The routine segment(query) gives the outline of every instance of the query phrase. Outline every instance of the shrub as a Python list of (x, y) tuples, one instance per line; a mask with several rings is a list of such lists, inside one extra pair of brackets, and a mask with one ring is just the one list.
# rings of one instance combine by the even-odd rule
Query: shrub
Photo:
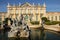
[(51, 21), (49, 20), (45, 17), (40, 18), (46, 22), (47, 22)]
[(38, 25), (39, 23), (39, 21), (31, 21), (30, 23), (34, 25)]
[(56, 23), (49, 22), (45, 22), (46, 25), (55, 25)]
[(46, 25), (55, 25), (60, 23), (60, 21), (52, 21), (48, 22), (45, 22)]

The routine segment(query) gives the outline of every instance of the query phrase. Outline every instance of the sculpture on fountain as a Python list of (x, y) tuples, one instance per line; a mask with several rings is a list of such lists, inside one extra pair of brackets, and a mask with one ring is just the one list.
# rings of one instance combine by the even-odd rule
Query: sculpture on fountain
[[(11, 30), (8, 34), (8, 37), (13, 37), (17, 36), (13, 34), (16, 34), (21, 37), (28, 37), (29, 35), (29, 28), (27, 24), (25, 22), (23, 15), (21, 13), (20, 20), (21, 21), (16, 21), (19, 19), (15, 18), (17, 19), (13, 19), (13, 25), (11, 26)], [(18, 26), (18, 24), (19, 24), (19, 25)], [(18, 29), (19, 29), (19, 30), (18, 31)], [(18, 32), (19, 32), (19, 33), (18, 34)], [(19, 34), (21, 35), (18, 35)]]

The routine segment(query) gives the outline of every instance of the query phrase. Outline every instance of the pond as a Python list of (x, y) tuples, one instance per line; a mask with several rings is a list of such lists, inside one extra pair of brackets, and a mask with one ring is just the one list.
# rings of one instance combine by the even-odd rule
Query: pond
[(8, 33), (6, 32), (5, 34), (1, 29), (0, 32), (0, 40), (60, 40), (60, 33), (54, 32), (55, 31), (43, 30), (35, 29), (31, 29), (30, 37), (28, 38), (8, 38)]

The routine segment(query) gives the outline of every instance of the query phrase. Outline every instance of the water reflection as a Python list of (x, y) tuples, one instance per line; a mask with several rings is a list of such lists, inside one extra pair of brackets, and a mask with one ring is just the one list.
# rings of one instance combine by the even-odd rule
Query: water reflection
[(3, 36), (2, 30), (0, 30), (0, 39), (2, 40), (2, 34)]
[(41, 30), (40, 35), (40, 40), (46, 40), (46, 38), (45, 31), (43, 30)]
[(31, 35), (31, 39), (34, 40), (45, 40), (46, 36), (45, 38), (45, 31), (43, 30), (32, 30)]
[(60, 40), (60, 34), (59, 36), (49, 31), (43, 30), (33, 30), (32, 28), (30, 35), (30, 37), (26, 38), (17, 38), (19, 37), (15, 38), (8, 38), (8, 32), (4, 32), (3, 30), (0, 30), (0, 40), (58, 40), (56, 39)]
[(36, 30), (32, 30), (31, 33), (31, 40), (37, 40), (38, 39), (39, 40), (40, 38), (40, 31)]
[(8, 40), (8, 32), (3, 31), (5, 30), (0, 30), (0, 40)]

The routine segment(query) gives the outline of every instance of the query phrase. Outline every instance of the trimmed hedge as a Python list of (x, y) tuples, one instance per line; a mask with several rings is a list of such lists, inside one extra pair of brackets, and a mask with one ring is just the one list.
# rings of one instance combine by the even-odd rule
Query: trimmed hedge
[(39, 23), (39, 21), (31, 21), (30, 23), (34, 25), (38, 25)]
[(51, 21), (53, 22), (49, 21), (51, 22), (45, 22), (46, 25), (55, 25), (60, 23), (60, 21)]
[(53, 25), (60, 24), (60, 21), (51, 21), (46, 18), (47, 17), (42, 17), (42, 20), (44, 20), (46, 25)]

